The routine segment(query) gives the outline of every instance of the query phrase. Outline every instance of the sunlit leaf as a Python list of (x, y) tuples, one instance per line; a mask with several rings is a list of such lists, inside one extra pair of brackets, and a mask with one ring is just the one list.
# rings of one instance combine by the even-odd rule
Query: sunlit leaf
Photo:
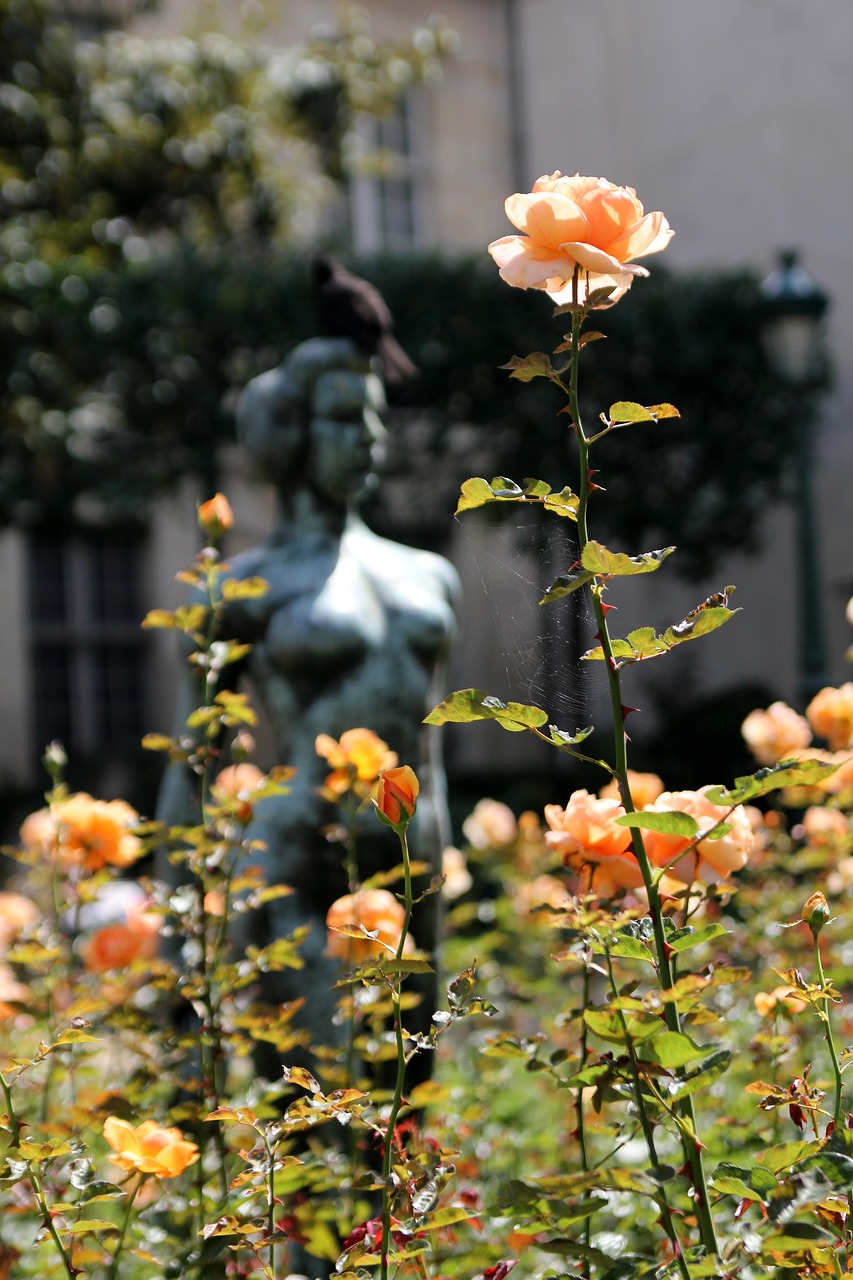
[(465, 723), (484, 720), (495, 720), (504, 728), (512, 732), (518, 732), (543, 725), (548, 719), (547, 713), (539, 707), (513, 702), (506, 703), (477, 689), (455, 691), (442, 701), (424, 720), (424, 724), (439, 725), (447, 723)]
[(624, 425), (636, 422), (655, 421), (665, 419), (680, 418), (680, 412), (671, 404), (665, 403), (648, 406), (644, 406), (635, 402), (620, 401), (611, 405), (608, 416), (610, 422), (614, 425)]
[(563, 365), (558, 368), (553, 365), (548, 355), (542, 352), (536, 352), (524, 357), (514, 356), (506, 363), (498, 367), (510, 371), (511, 377), (523, 382), (528, 382), (537, 377), (544, 377), (557, 381), (568, 368), (568, 364)]
[(693, 839), (699, 830), (697, 822), (690, 815), (679, 811), (663, 811), (659, 812), (641, 811), (624, 814), (615, 820), (615, 825), (648, 830)]
[(712, 804), (728, 807), (737, 804), (750, 803), (755, 799), (782, 788), (814, 785), (831, 776), (838, 770), (839, 764), (813, 759), (801, 760), (784, 760), (773, 766), (760, 769), (753, 774), (737, 778), (731, 789), (719, 787), (708, 790), (706, 796)]
[(664, 560), (675, 550), (674, 546), (630, 556), (624, 553), (613, 553), (596, 540), (590, 540), (583, 546), (581, 554), (581, 566), (596, 577), (631, 576), (653, 572), (658, 569)]

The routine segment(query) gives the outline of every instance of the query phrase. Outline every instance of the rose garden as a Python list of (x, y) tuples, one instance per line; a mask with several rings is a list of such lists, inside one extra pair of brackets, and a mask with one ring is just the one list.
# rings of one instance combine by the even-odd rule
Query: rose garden
[[(226, 492), (198, 506), (199, 555), (179, 571), (186, 603), (148, 613), (144, 627), (173, 632), (186, 670), (173, 726), (151, 725), (142, 745), (165, 763), (156, 813), (69, 788), (63, 746), (46, 746), (47, 799), (24, 821), (0, 904), (0, 1277), (363, 1276), (632, 1278), (853, 1276), (853, 1094), (845, 1074), (851, 1057), (849, 889), (853, 881), (853, 684), (823, 688), (800, 713), (780, 702), (750, 711), (741, 728), (755, 771), (703, 779), (694, 790), (671, 790), (665, 776), (632, 768), (632, 669), (743, 623), (724, 588), (664, 628), (618, 629), (620, 578), (666, 572), (677, 547), (613, 549), (598, 538), (612, 437), (671, 427), (677, 405), (616, 400), (584, 415), (580, 388), (599, 313), (633, 306), (632, 285), (674, 234), (662, 212), (646, 213), (633, 189), (557, 171), (505, 202), (515, 232), (487, 246), (507, 289), (539, 290), (550, 350), (511, 355), (502, 377), (547, 385), (567, 436), (566, 475), (472, 477), (462, 485), (456, 512), (530, 510), (572, 529), (578, 552), (546, 588), (543, 610), (566, 610), (580, 592), (594, 619), (581, 662), (604, 691), (607, 724), (561, 724), (551, 708), (446, 685), (431, 699), (454, 628), (456, 577), (444, 559), (374, 535), (353, 514), (382, 436), (383, 393), (377, 361), (340, 333), (301, 343), (275, 371), (252, 380), (237, 409), (244, 441), (280, 492), (276, 536), (232, 559), (224, 550), (233, 519)], [(488, 721), (491, 732), (533, 735), (596, 780), (518, 813), (497, 793), (480, 799), (450, 845), (437, 748), (442, 725)], [(268, 710), (282, 758), (265, 770), (254, 759), (257, 714), (242, 677)]]

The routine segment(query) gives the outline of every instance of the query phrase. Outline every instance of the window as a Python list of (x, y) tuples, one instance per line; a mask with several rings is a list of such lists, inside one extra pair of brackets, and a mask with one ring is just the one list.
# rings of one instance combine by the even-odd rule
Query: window
[(34, 732), (39, 752), (53, 739), (59, 739), (70, 752), (81, 753), (138, 742), (143, 726), (142, 719), (145, 637), (140, 627), (141, 540), (111, 531), (82, 531), (63, 539), (41, 534), (32, 535), (29, 547), (28, 577)]
[(391, 113), (381, 117), (363, 116), (357, 127), (360, 157), (359, 171), (351, 182), (349, 196), (353, 247), (362, 252), (401, 251), (421, 246), (426, 242), (426, 207), (423, 156), (424, 151), (422, 99), (415, 91), (404, 97)]

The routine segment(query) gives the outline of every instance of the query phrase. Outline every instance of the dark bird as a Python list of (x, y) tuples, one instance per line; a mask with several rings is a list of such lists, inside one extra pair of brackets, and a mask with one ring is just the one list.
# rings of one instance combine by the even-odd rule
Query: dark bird
[(398, 382), (417, 375), (417, 368), (393, 336), (393, 316), (379, 291), (367, 281), (348, 271), (331, 255), (322, 252), (313, 259), (312, 271), (317, 319), (320, 331), (325, 336), (351, 338), (366, 354), (379, 356), (385, 379), (390, 382)]

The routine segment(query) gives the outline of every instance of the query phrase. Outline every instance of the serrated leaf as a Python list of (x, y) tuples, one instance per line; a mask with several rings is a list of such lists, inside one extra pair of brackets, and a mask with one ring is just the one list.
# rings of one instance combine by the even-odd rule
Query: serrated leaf
[(554, 602), (583, 587), (595, 577), (595, 573), (583, 568), (578, 568), (556, 578), (549, 587), (539, 602), (540, 605)]
[(447, 723), (466, 723), (484, 720), (495, 720), (504, 728), (512, 732), (519, 732), (543, 725), (548, 717), (545, 711), (535, 706), (512, 702), (507, 703), (478, 689), (457, 690), (443, 700), (424, 720), (424, 724), (439, 725)]
[(709, 790), (706, 794), (711, 803), (726, 807), (751, 801), (778, 789), (801, 786), (811, 786), (833, 775), (840, 766), (836, 763), (813, 760), (784, 760), (773, 766), (760, 769), (753, 774), (737, 778), (732, 788), (717, 787)]
[(622, 401), (611, 404), (608, 417), (611, 423), (618, 426), (638, 422), (656, 421), (664, 419), (680, 418), (680, 413), (672, 404), (666, 403), (649, 406), (644, 406), (635, 402), (628, 402)]
[(568, 731), (562, 730), (552, 724), (548, 724), (548, 730), (552, 741), (559, 747), (569, 747), (581, 743), (593, 733), (593, 726), (584, 727), (572, 734)]
[(513, 356), (507, 363), (498, 367), (510, 371), (511, 377), (523, 382), (528, 382), (537, 377), (544, 377), (554, 380), (559, 380), (561, 374), (566, 371), (569, 365), (564, 365), (557, 368), (552, 364), (548, 354), (541, 352), (536, 352), (524, 357)]
[(580, 498), (567, 486), (555, 493), (547, 482), (533, 478), (525, 478), (522, 487), (507, 477), (497, 476), (489, 482), (482, 478), (470, 478), (461, 485), (461, 494), (456, 510), (456, 514), (494, 502), (537, 502), (552, 513), (575, 520)]
[(659, 1018), (641, 1014), (624, 1013), (621, 1017), (615, 1012), (605, 1009), (586, 1009), (583, 1013), (583, 1020), (592, 1032), (607, 1043), (625, 1045), (628, 1037), (635, 1043), (644, 1043), (653, 1039), (664, 1032), (664, 1027)]
[(581, 566), (596, 577), (631, 576), (652, 572), (658, 569), (663, 561), (675, 550), (674, 546), (630, 556), (624, 553), (613, 553), (596, 540), (590, 540), (584, 546), (581, 553)]
[(659, 812), (641, 811), (622, 815), (615, 821), (615, 825), (641, 829), (693, 839), (699, 831), (698, 824), (690, 815), (679, 811), (663, 811)]
[(88, 1219), (83, 1219), (68, 1225), (66, 1229), (74, 1236), (78, 1236), (90, 1233), (97, 1233), (110, 1232), (118, 1234), (119, 1230), (118, 1226), (114, 1223), (108, 1220)]
[(691, 1070), (687, 1071), (681, 1079), (670, 1083), (668, 1091), (671, 1099), (677, 1101), (707, 1087), (719, 1078), (728, 1069), (732, 1056), (732, 1051), (720, 1049), (713, 1052), (701, 1061)]
[(702, 1057), (707, 1051), (707, 1047), (696, 1045), (686, 1034), (669, 1031), (664, 1031), (655, 1037), (649, 1052), (660, 1066), (669, 1069), (681, 1067)]
[[(696, 613), (695, 617), (691, 615), (659, 634), (651, 627), (639, 628), (629, 633), (625, 640), (615, 639), (610, 642), (615, 656), (622, 661), (635, 662), (647, 660), (669, 652), (678, 645), (697, 639), (714, 631), (734, 617), (741, 610), (720, 606), (713, 606)], [(602, 660), (604, 656), (602, 646), (597, 646), (582, 655), (584, 660)]]
[(668, 946), (675, 952), (680, 953), (699, 945), (727, 935), (728, 931), (720, 922), (715, 922), (697, 929), (689, 927), (684, 933), (667, 938)]

